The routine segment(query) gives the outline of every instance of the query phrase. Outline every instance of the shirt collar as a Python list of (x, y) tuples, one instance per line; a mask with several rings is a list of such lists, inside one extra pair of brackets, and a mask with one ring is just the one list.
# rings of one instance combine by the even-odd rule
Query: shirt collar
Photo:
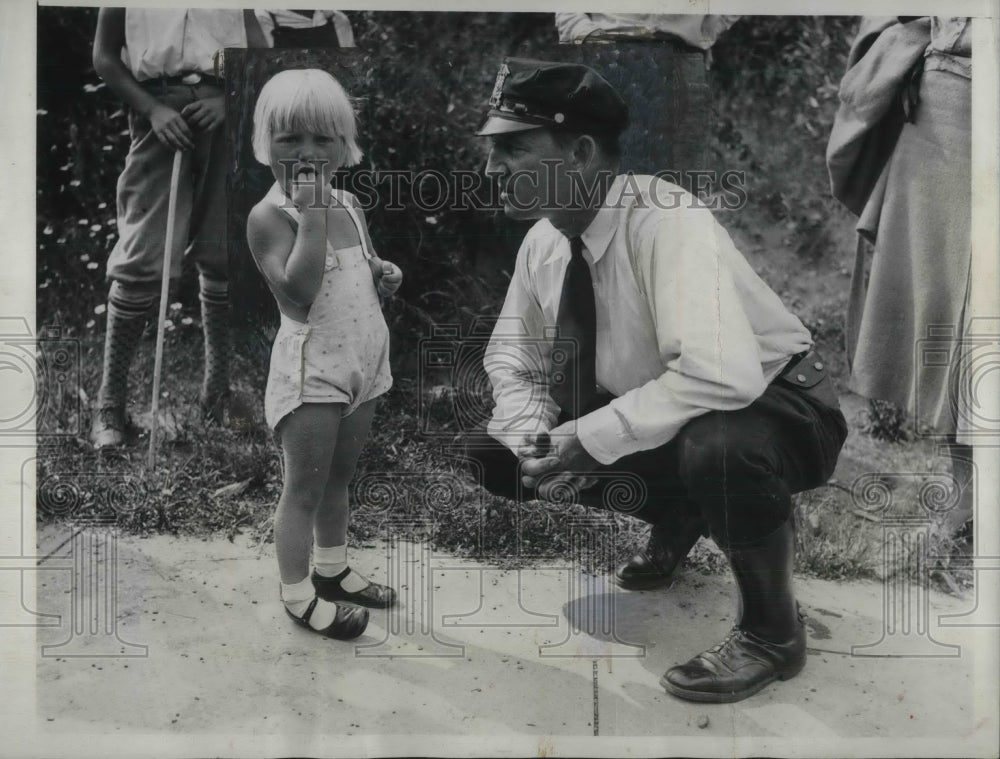
[[(625, 178), (619, 174), (613, 181), (602, 205), (591, 222), (581, 235), (581, 239), (595, 264), (601, 259), (607, 250), (619, 224), (618, 213)], [(560, 257), (570, 255), (570, 248), (568, 240), (563, 244), (557, 244), (544, 263), (548, 263)]]

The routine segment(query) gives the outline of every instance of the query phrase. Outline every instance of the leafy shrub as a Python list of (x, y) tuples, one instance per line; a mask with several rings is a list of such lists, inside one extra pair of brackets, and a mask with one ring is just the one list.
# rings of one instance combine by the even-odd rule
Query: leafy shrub
[(94, 74), (90, 61), (90, 47), (96, 23), (96, 8), (39, 8), (39, 50), (38, 69), (36, 182), (37, 186), (37, 243), (38, 323), (44, 325), (61, 323), (69, 336), (97, 327), (105, 297), (104, 263), (116, 239), (115, 185), (128, 144), (127, 121), (124, 109)]
[(796, 238), (800, 252), (815, 256), (829, 244), (823, 232), (829, 218), (842, 218), (843, 212), (830, 195), (825, 163), (825, 149), (838, 103), (838, 85), (846, 67), (847, 54), (857, 30), (857, 17), (817, 16), (745, 16), (723, 35), (714, 48), (713, 84), (717, 111), (713, 149), (717, 160), (727, 168), (747, 171), (750, 202), (765, 210), (773, 221), (783, 223)]
[(864, 415), (861, 430), (875, 439), (893, 443), (907, 440), (910, 436), (906, 411), (890, 402), (874, 399), (869, 401), (868, 408)]

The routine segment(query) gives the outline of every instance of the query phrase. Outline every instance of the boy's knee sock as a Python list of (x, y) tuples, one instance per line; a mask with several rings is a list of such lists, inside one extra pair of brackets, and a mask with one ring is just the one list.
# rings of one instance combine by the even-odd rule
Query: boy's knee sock
[[(313, 553), (313, 561), (317, 574), (326, 577), (335, 577), (348, 569), (347, 548), (346, 544), (341, 546), (323, 547), (314, 544)], [(368, 586), (368, 580), (353, 570), (340, 581), (341, 588), (350, 593), (357, 592)]]
[(127, 399), (127, 389), (128, 373), (146, 322), (156, 300), (155, 290), (149, 288), (132, 286), (116, 281), (110, 287), (107, 312), (107, 321), (101, 386), (98, 395), (98, 408), (124, 407)]
[(209, 404), (214, 403), (226, 395), (229, 389), (229, 359), (230, 349), (228, 301), (228, 281), (212, 279), (203, 274), (199, 274), (199, 284), (204, 341), (205, 370), (202, 391), (202, 399)]

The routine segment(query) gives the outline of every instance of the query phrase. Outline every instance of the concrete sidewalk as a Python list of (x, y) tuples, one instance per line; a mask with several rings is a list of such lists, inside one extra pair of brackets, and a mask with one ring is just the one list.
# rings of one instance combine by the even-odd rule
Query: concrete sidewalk
[[(352, 564), (371, 577), (395, 584), (402, 600), (398, 609), (374, 612), (366, 635), (351, 643), (327, 640), (292, 625), (279, 604), (273, 546), (253, 547), (243, 540), (113, 537), (109, 531), (74, 534), (65, 526), (39, 530), (39, 554), (48, 556), (38, 571), (37, 613), (60, 615), (39, 631), (37, 710), (47, 732), (270, 734), (552, 736), (665, 736), (795, 738), (820, 743), (863, 738), (921, 739), (952, 746), (965, 756), (971, 743), (996, 732), (996, 714), (976, 696), (976, 662), (968, 628), (938, 626), (938, 615), (967, 612), (975, 600), (953, 598), (908, 585), (797, 580), (797, 589), (810, 629), (810, 661), (801, 675), (735, 705), (698, 705), (672, 698), (657, 683), (665, 670), (719, 641), (732, 624), (735, 602), (731, 578), (684, 573), (670, 590), (627, 593), (569, 566), (503, 571), (430, 551), (415, 543), (352, 551)], [(894, 607), (910, 611), (888, 631), (882, 606), (886, 593), (902, 593)], [(852, 656), (852, 647), (880, 642), (873, 657)]]

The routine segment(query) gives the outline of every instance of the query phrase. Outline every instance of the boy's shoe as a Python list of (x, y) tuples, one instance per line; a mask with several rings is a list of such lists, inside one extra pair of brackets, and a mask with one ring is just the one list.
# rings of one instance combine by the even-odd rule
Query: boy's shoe
[(227, 391), (214, 397), (208, 397), (203, 388), (199, 393), (199, 408), (202, 416), (206, 421), (220, 425), (225, 424), (226, 412), (232, 396), (231, 391)]
[(255, 405), (246, 394), (237, 390), (230, 390), (213, 401), (206, 398), (203, 392), (199, 393), (198, 406), (203, 420), (208, 423), (226, 427), (238, 431), (248, 431), (259, 427), (263, 421), (256, 410)]
[(318, 596), (324, 600), (335, 602), (342, 601), (372, 608), (387, 608), (393, 606), (396, 601), (396, 593), (392, 588), (371, 582), (362, 590), (354, 592), (349, 592), (343, 589), (340, 582), (352, 571), (348, 568), (334, 577), (326, 577), (319, 574), (314, 570), (311, 577), (313, 585)]
[(128, 419), (124, 407), (116, 406), (94, 409), (90, 437), (93, 447), (98, 450), (121, 447), (125, 446), (129, 428)]
[(340, 640), (350, 640), (358, 637), (365, 631), (369, 618), (369, 613), (367, 609), (354, 606), (337, 605), (337, 611), (333, 622), (325, 628), (319, 629), (312, 627), (309, 622), (319, 600), (318, 596), (314, 597), (302, 616), (296, 616), (285, 606), (286, 614), (300, 626), (324, 636)]

